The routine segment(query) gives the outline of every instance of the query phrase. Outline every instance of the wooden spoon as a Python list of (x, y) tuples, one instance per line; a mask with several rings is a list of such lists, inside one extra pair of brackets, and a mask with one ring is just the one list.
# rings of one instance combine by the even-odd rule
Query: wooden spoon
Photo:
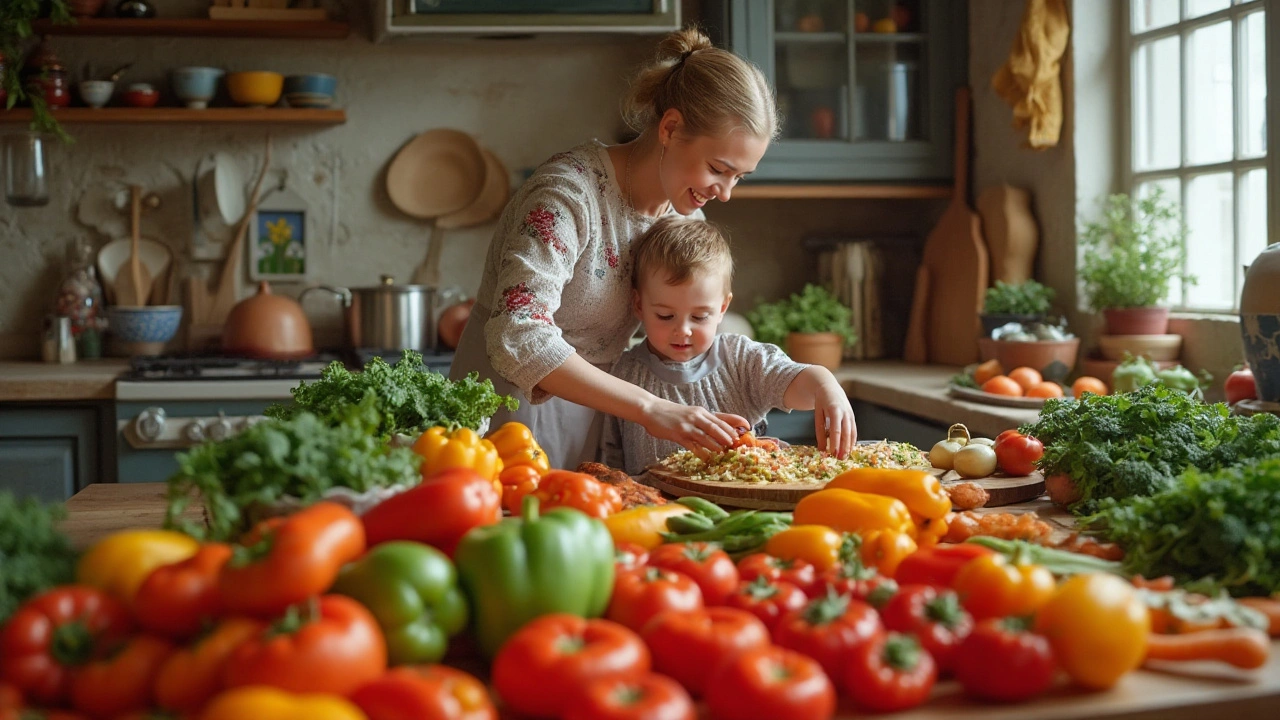
[(131, 199), (131, 247), (129, 259), (120, 269), (116, 279), (117, 304), (121, 306), (145, 306), (151, 292), (153, 280), (146, 265), (141, 262), (139, 246), (140, 234), (141, 190), (139, 186), (134, 185), (130, 187)]

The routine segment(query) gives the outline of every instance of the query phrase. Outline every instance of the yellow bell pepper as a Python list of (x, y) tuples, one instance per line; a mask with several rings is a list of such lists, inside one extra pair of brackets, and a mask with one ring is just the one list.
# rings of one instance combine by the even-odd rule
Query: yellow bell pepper
[(209, 702), (200, 716), (201, 720), (307, 720), (367, 720), (367, 716), (354, 704), (340, 696), (317, 694), (294, 694), (268, 686), (247, 686), (230, 690), (222, 693)]
[(855, 468), (842, 473), (828, 483), (825, 487), (829, 489), (837, 488), (892, 497), (901, 500), (913, 514), (930, 520), (943, 517), (953, 508), (950, 499), (936, 476), (924, 470), (872, 468)]
[(863, 535), (860, 551), (860, 556), (864, 565), (876, 568), (879, 573), (886, 577), (893, 577), (899, 564), (918, 549), (917, 543), (907, 534), (890, 530), (873, 530)]
[(939, 518), (924, 518), (912, 512), (912, 519), (916, 526), (917, 530), (915, 538), (920, 547), (929, 547), (937, 544), (947, 534), (949, 527), (948, 517), (951, 513)]
[(843, 540), (842, 535), (826, 525), (795, 525), (774, 535), (765, 543), (764, 552), (771, 556), (786, 560), (802, 559), (815, 566), (817, 572), (822, 572), (835, 565), (838, 560)]
[(636, 507), (611, 514), (603, 520), (616, 545), (629, 542), (651, 550), (664, 543), (660, 533), (667, 531), (667, 518), (692, 512), (690, 508), (677, 503), (669, 503), (664, 505), (649, 505)]
[(158, 567), (186, 560), (194, 555), (199, 548), (199, 542), (190, 536), (178, 532), (161, 530), (125, 530), (110, 535), (94, 544), (79, 560), (76, 574), (78, 583), (94, 586), (109, 593), (130, 607), (138, 588), (150, 573)]
[(874, 530), (893, 530), (914, 536), (916, 529), (908, 509), (902, 501), (892, 497), (837, 488), (831, 488), (811, 493), (798, 502), (793, 512), (793, 522), (798, 525), (814, 524), (827, 526), (841, 532), (853, 532), (861, 535)]
[[(413, 451), (424, 459), (420, 469), (424, 479), (443, 470), (457, 468), (471, 469), (486, 479), (496, 482), (504, 466), (498, 452), (493, 443), (468, 428), (461, 428), (449, 433), (446, 428), (437, 426), (429, 429), (414, 443)], [(498, 489), (501, 493), (500, 483)]]
[(536, 441), (528, 427), (518, 422), (507, 422), (487, 437), (497, 450), (505, 468), (527, 465), (536, 468), (541, 476), (550, 472), (549, 461), (545, 453)]

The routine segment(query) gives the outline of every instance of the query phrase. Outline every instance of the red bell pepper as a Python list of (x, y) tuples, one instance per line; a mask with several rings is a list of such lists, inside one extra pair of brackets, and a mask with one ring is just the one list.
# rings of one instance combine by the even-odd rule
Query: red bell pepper
[(916, 635), (924, 649), (934, 658), (940, 674), (944, 674), (953, 669), (958, 647), (973, 628), (973, 618), (961, 608), (958, 595), (950, 590), (940, 591), (929, 585), (906, 585), (900, 587), (899, 591), (881, 610), (882, 619), (889, 630)]
[(369, 546), (396, 540), (409, 540), (432, 545), (452, 558), (461, 537), (474, 528), (498, 523), (502, 518), (501, 498), (490, 481), (471, 469), (454, 468), (441, 471), (425, 479), (417, 486), (383, 501), (362, 516)]
[(138, 624), (147, 630), (173, 639), (183, 639), (194, 636), (204, 628), (208, 622), (220, 614), (220, 598), (218, 588), (218, 578), (223, 566), (232, 557), (232, 547), (221, 543), (209, 543), (201, 546), (194, 556), (179, 562), (158, 567), (147, 576), (134, 596), (133, 609)]
[(931, 585), (940, 588), (949, 588), (960, 568), (971, 560), (990, 555), (994, 552), (988, 548), (970, 543), (947, 543), (921, 549), (904, 559), (895, 572), (894, 578), (900, 585), (915, 584)]

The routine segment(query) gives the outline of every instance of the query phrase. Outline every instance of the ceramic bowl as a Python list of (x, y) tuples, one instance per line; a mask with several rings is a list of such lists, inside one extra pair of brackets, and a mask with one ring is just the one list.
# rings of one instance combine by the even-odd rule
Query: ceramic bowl
[(162, 305), (160, 306), (132, 307), (110, 306), (107, 311), (109, 330), (117, 341), (124, 343), (164, 343), (172, 339), (177, 332), (182, 315), (182, 305)]
[(137, 83), (129, 86), (124, 96), (125, 103), (133, 107), (146, 108), (153, 107), (158, 103), (160, 94), (152, 85), (143, 83)]
[(317, 73), (290, 75), (284, 79), (283, 90), (286, 101), (291, 107), (304, 108), (327, 108), (333, 103), (336, 86), (336, 78), (330, 75)]
[(279, 73), (259, 71), (238, 72), (227, 75), (227, 85), (232, 101), (239, 105), (254, 107), (268, 107), (276, 104), (281, 96), (284, 77)]
[(1008, 341), (979, 338), (979, 346), (983, 360), (997, 359), (1006, 372), (1019, 367), (1030, 367), (1040, 372), (1045, 380), (1061, 382), (1068, 376), (1076, 364), (1080, 341), (1079, 337), (1058, 341)]
[(1162, 334), (1158, 335), (1098, 335), (1099, 350), (1104, 358), (1110, 360), (1122, 360), (1126, 352), (1134, 356), (1146, 356), (1149, 360), (1170, 361), (1177, 360), (1182, 344), (1182, 336), (1175, 334)]
[(205, 109), (216, 94), (218, 79), (224, 75), (224, 71), (218, 68), (206, 67), (180, 67), (172, 71), (171, 83), (175, 94), (185, 103), (188, 108), (197, 109)]
[(85, 104), (92, 108), (101, 108), (108, 104), (114, 91), (114, 83), (108, 80), (83, 80), (78, 85), (79, 94)]

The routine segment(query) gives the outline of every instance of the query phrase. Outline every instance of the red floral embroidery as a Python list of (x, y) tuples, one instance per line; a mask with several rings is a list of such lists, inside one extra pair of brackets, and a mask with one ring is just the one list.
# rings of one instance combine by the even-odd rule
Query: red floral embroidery
[(617, 268), (620, 260), (616, 250), (611, 246), (607, 246), (605, 249), (605, 254), (607, 263), (610, 268)]
[(567, 247), (555, 232), (555, 226), (559, 218), (559, 213), (547, 209), (539, 203), (526, 217), (521, 228), (521, 233), (531, 238), (536, 239), (562, 253), (567, 253)]
[(504, 311), (520, 318), (537, 320), (549, 324), (553, 324), (545, 303), (539, 301), (536, 295), (528, 288), (526, 283), (522, 282), (514, 286), (510, 286), (503, 290), (502, 299)]
[(585, 175), (587, 171), (586, 167), (582, 163), (572, 152), (563, 152), (552, 156), (547, 162), (549, 163), (567, 163), (571, 167), (579, 174)]

